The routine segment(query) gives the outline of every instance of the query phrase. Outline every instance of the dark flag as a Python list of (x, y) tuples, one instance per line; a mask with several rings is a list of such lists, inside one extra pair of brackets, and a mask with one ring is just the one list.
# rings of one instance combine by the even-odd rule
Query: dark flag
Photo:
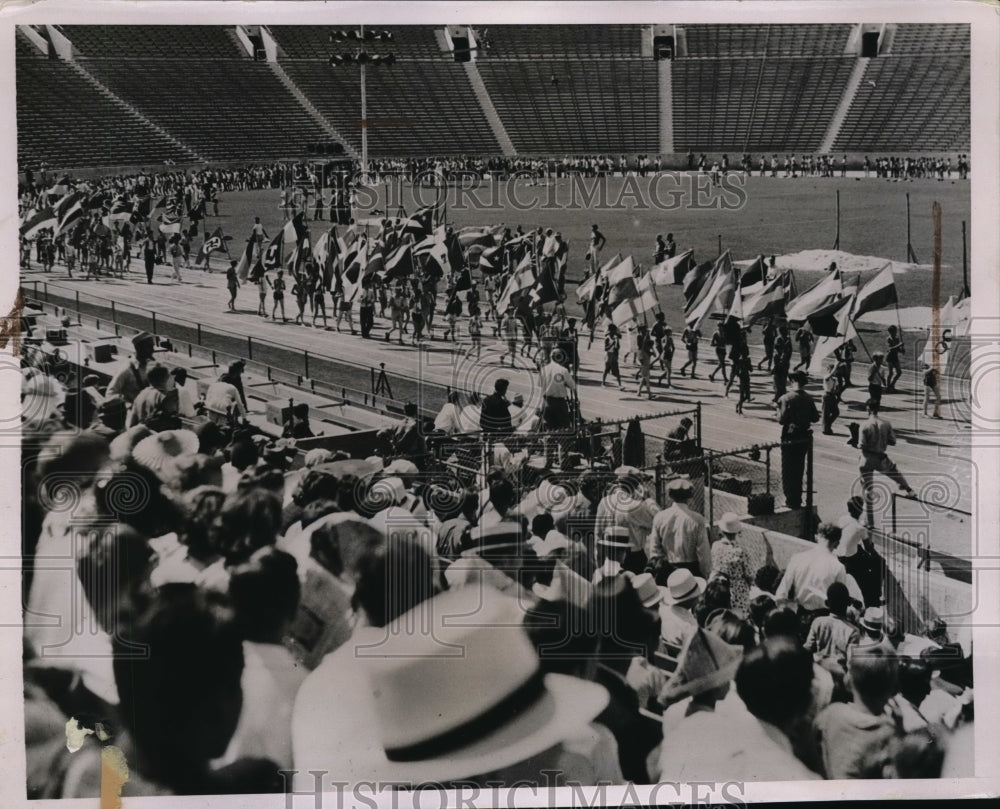
[(272, 270), (280, 267), (282, 263), (283, 232), (279, 231), (264, 250), (261, 259), (261, 264), (265, 270)]
[(740, 287), (745, 288), (757, 283), (763, 283), (765, 276), (765, 270), (764, 257), (762, 254), (754, 263), (742, 271), (740, 278)]

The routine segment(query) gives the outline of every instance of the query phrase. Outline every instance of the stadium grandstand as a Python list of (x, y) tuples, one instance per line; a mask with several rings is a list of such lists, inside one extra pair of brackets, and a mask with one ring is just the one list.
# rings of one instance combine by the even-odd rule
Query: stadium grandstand
[[(559, 156), (583, 153), (642, 153), (660, 155), (665, 166), (676, 165), (687, 152), (762, 153), (845, 153), (856, 163), (868, 152), (952, 154), (970, 149), (970, 36), (967, 24), (860, 24), (742, 25), (392, 26), (388, 36), (362, 46), (369, 54), (392, 53), (391, 64), (367, 67), (367, 153), (374, 157), (449, 155)], [(19, 163), (22, 168), (41, 163), (70, 168), (302, 158), (309, 143), (336, 142), (352, 157), (361, 149), (361, 69), (357, 64), (331, 65), (330, 56), (339, 50), (361, 52), (362, 42), (336, 42), (335, 29), (315, 26), (160, 26), (20, 25), (16, 39)]]

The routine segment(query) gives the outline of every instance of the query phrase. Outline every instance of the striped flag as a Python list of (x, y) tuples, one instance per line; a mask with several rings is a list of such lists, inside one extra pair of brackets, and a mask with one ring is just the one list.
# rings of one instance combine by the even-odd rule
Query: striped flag
[(620, 283), (628, 281), (630, 279), (634, 280), (634, 263), (631, 255), (608, 270), (603, 276), (606, 281), (608, 288), (612, 289)]
[(354, 259), (340, 275), (341, 286), (344, 302), (352, 302), (356, 297), (366, 273), (368, 265), (368, 241), (363, 237), (359, 240), (358, 249)]
[(530, 255), (523, 259), (509, 279), (497, 303), (497, 311), (503, 313), (508, 308), (515, 295), (534, 286), (536, 275)]
[(818, 310), (840, 298), (843, 293), (843, 285), (839, 268), (818, 282), (786, 305), (786, 318), (791, 321), (804, 321), (813, 312)]
[(683, 293), (685, 300), (685, 308), (692, 306), (697, 302), (699, 295), (705, 288), (706, 282), (708, 282), (715, 267), (710, 261), (703, 264), (692, 266), (685, 275), (682, 280), (683, 288)]
[(700, 275), (692, 280), (691, 285), (688, 284), (689, 277), (685, 277), (684, 291), (686, 302), (684, 312), (690, 312), (701, 304), (711, 288), (719, 277), (731, 274), (735, 275), (736, 271), (731, 258), (731, 253), (727, 249), (710, 267), (706, 264), (696, 270), (700, 273), (706, 271), (704, 276)]
[(816, 337), (825, 336), (834, 337), (845, 333), (852, 306), (855, 304), (855, 294), (844, 296), (809, 314), (806, 319)]
[(615, 254), (612, 258), (599, 268), (598, 273), (599, 282), (603, 284), (606, 280), (610, 271), (624, 260), (620, 252)]
[(55, 208), (55, 213), (58, 219), (57, 228), (54, 235), (57, 235), (65, 231), (76, 222), (83, 217), (84, 213), (83, 208), (83, 194), (79, 193), (71, 193), (58, 202)]
[(783, 275), (779, 275), (765, 284), (756, 294), (747, 298), (743, 305), (744, 322), (750, 324), (760, 318), (774, 316), (783, 314), (787, 293)]
[(391, 253), (384, 261), (384, 272), (382, 276), (383, 280), (388, 281), (412, 275), (414, 269), (412, 255), (412, 247), (408, 244), (404, 244)]
[(740, 287), (745, 288), (764, 281), (766, 272), (764, 256), (760, 255), (751, 265), (743, 270), (740, 276)]
[(699, 302), (690, 309), (685, 318), (687, 325), (692, 328), (698, 329), (705, 318), (714, 313), (725, 312), (729, 310), (737, 290), (736, 270), (730, 259), (724, 263), (722, 259), (730, 256), (727, 250), (715, 265), (714, 278)]
[(126, 221), (130, 219), (132, 214), (132, 206), (122, 198), (118, 197), (112, 203), (109, 212), (109, 221)]
[(889, 263), (860, 289), (855, 300), (854, 310), (851, 314), (852, 319), (856, 319), (865, 313), (897, 304), (898, 300), (891, 263)]
[(42, 230), (47, 228), (54, 230), (58, 224), (58, 218), (55, 212), (50, 208), (44, 208), (27, 216), (20, 226), (20, 236), (25, 239), (32, 240)]
[(847, 318), (844, 333), (833, 336), (819, 336), (814, 344), (808, 372), (812, 375), (822, 377), (826, 375), (827, 371), (826, 365), (828, 358), (834, 355), (835, 351), (849, 339), (857, 338), (857, 333), (851, 321)]
[(679, 255), (668, 259), (653, 266), (650, 271), (654, 283), (658, 285), (680, 284), (693, 265), (693, 249), (688, 249)]

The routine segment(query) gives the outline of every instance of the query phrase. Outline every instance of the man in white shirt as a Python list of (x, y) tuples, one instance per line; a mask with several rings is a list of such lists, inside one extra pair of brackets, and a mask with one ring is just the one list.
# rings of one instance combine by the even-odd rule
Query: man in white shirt
[(795, 600), (802, 610), (812, 612), (825, 608), (825, 600), (829, 586), (836, 581), (847, 584), (848, 578), (845, 568), (836, 555), (841, 539), (841, 528), (831, 523), (822, 523), (817, 529), (817, 544), (815, 548), (801, 552), (791, 557), (783, 577), (774, 595), (777, 600)]
[(553, 430), (562, 430), (571, 427), (571, 419), (569, 403), (575, 393), (576, 387), (570, 371), (553, 357), (548, 364), (541, 369), (541, 390), (544, 401), (543, 419), (546, 429)]
[(675, 567), (686, 568), (696, 576), (708, 578), (711, 574), (711, 555), (705, 519), (687, 505), (693, 492), (692, 483), (683, 479), (677, 479), (668, 484), (667, 491), (672, 503), (669, 507), (657, 513), (653, 520), (646, 550), (649, 564), (662, 556)]
[(859, 521), (864, 509), (864, 499), (859, 496), (852, 496), (847, 503), (847, 513), (840, 517), (836, 523), (841, 529), (841, 541), (836, 552), (849, 576), (854, 578), (860, 588), (865, 606), (877, 606), (881, 604), (881, 592), (883, 560), (874, 547), (869, 537), (867, 528)]

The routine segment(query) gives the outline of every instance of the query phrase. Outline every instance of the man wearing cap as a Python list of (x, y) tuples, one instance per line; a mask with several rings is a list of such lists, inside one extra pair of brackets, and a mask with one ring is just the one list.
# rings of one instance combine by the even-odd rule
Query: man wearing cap
[(693, 493), (693, 487), (689, 480), (675, 479), (668, 484), (667, 491), (672, 502), (670, 506), (655, 515), (647, 543), (648, 564), (653, 564), (658, 558), (663, 558), (674, 567), (686, 569), (696, 576), (709, 576), (712, 570), (711, 555), (705, 518), (687, 505)]
[(790, 509), (800, 508), (802, 504), (802, 492), (806, 458), (812, 443), (812, 432), (811, 425), (819, 420), (820, 416), (812, 396), (805, 391), (807, 376), (805, 372), (799, 371), (791, 374), (792, 390), (780, 397), (777, 404), (779, 421), (781, 425), (781, 439), (782, 483), (786, 506)]
[(132, 340), (135, 351), (134, 357), (129, 361), (128, 365), (116, 374), (110, 382), (105, 392), (106, 397), (120, 397), (130, 404), (134, 401), (139, 392), (148, 385), (146, 370), (153, 357), (155, 342), (153, 335), (141, 331)]
[(631, 546), (629, 539), (628, 529), (621, 526), (611, 526), (597, 541), (597, 548), (600, 565), (594, 574), (592, 583), (595, 585), (604, 579), (625, 574), (623, 564)]

